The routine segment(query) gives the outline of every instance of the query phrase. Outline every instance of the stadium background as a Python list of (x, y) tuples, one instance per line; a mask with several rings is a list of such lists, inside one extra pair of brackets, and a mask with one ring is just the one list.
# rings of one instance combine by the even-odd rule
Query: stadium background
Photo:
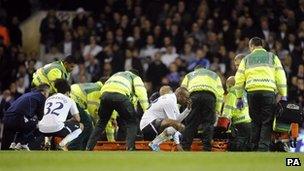
[[(60, 1), (34, 0), (20, 2), (16, 0), (2, 1), (0, 11), (0, 75), (1, 101), (11, 95), (10, 101), (14, 100), (29, 88), (33, 73), (36, 69), (44, 64), (63, 57), (68, 54), (74, 54), (79, 60), (79, 65), (72, 75), (72, 82), (86, 82), (95, 81), (101, 78), (104, 80), (115, 72), (132, 68), (138, 69), (144, 76), (149, 94), (158, 89), (160, 85), (167, 84), (176, 87), (182, 79), (184, 74), (192, 70), (194, 65), (201, 64), (219, 73), (225, 82), (226, 77), (235, 74), (235, 69), (232, 64), (232, 60), (237, 53), (248, 53), (248, 39), (254, 36), (265, 38), (267, 48), (277, 54), (281, 60), (288, 77), (289, 100), (303, 105), (304, 75), (304, 68), (303, 64), (304, 56), (303, 50), (304, 44), (304, 1), (265, 0), (250, 1), (242, 0), (200, 1), (196, 0), (192, 1), (127, 0), (85, 1), (64, 0)], [(41, 15), (41, 22), (32, 24), (33, 30), (22, 29), (37, 14)], [(35, 28), (40, 30), (32, 36)], [(39, 40), (39, 44), (35, 46), (35, 40)]]

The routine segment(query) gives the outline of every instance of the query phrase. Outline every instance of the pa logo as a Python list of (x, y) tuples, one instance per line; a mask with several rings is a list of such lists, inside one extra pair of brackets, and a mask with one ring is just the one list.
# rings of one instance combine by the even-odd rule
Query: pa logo
[(301, 163), (299, 158), (286, 158), (286, 166), (301, 166)]

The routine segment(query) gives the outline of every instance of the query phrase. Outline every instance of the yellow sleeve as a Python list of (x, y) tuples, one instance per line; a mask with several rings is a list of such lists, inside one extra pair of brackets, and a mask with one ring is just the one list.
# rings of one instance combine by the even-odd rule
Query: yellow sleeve
[(146, 110), (149, 106), (147, 94), (147, 91), (143, 82), (141, 78), (139, 77), (135, 77), (133, 81), (135, 92), (136, 97), (137, 97), (140, 104), (144, 112), (145, 110), (146, 112)]
[(111, 116), (111, 119), (117, 119), (118, 115), (118, 112), (114, 110)]
[(181, 84), (182, 87), (188, 88), (188, 75), (185, 75), (185, 76)]
[(229, 118), (233, 117), (232, 116), (232, 111), (235, 110), (236, 100), (236, 96), (232, 93), (228, 93), (226, 97), (225, 103), (224, 105), (223, 114), (222, 116)]
[(287, 81), (285, 72), (279, 59), (276, 55), (274, 59), (275, 71), (275, 78), (276, 84), (278, 91), (281, 96), (287, 96)]
[(217, 91), (216, 106), (216, 111), (220, 113), (222, 108), (223, 100), (224, 92), (222, 84), (221, 79), (219, 76), (217, 79), (217, 85), (216, 89), (217, 87)]
[(59, 69), (55, 68), (53, 69), (52, 69), (48, 72), (47, 77), (47, 78), (49, 81), (51, 88), (55, 91), (53, 92), (57, 92), (56, 88), (54, 86), (54, 82), (57, 78), (58, 79), (62, 78), (62, 73)]
[(235, 81), (236, 97), (238, 98), (242, 98), (243, 96), (244, 89), (245, 85), (245, 59), (242, 59), (241, 63), (240, 63), (239, 67), (235, 76)]

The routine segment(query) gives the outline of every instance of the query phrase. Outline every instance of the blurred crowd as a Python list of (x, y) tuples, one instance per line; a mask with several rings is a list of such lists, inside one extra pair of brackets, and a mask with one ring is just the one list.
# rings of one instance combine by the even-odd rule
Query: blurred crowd
[(0, 87), (1, 91), (0, 101), (12, 101), (28, 90), (32, 79), (32, 75), (36, 69), (55, 60), (59, 60), (70, 54), (78, 58), (78, 67), (72, 72), (72, 82), (93, 82), (99, 80), (105, 80), (114, 73), (133, 68), (139, 70), (145, 81), (148, 93), (158, 90), (160, 86), (168, 84), (173, 87), (177, 87), (185, 74), (192, 70), (198, 64), (215, 71), (220, 74), (224, 84), (227, 77), (235, 74), (236, 70), (233, 64), (234, 57), (239, 53), (248, 54), (248, 40), (255, 35), (264, 39), (266, 48), (278, 55), (282, 62), (288, 78), (288, 100), (304, 105), (304, 0), (295, 0), (291, 1), (285, 0), (217, 0), (169, 1), (151, 0), (106, 0), (99, 11), (88, 11), (81, 7), (75, 9), (75, 16), (71, 21), (61, 20), (57, 17), (56, 10), (50, 9), (40, 24), (41, 48), (26, 54), (22, 49), (22, 33), (19, 27), (18, 17), (6, 15), (5, 9), (0, 9)]

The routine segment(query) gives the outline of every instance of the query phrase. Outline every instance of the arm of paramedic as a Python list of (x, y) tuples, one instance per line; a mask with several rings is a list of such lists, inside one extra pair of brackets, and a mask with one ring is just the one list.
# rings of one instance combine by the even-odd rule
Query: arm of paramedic
[(146, 111), (149, 105), (148, 101), (147, 92), (147, 91), (143, 82), (141, 78), (139, 77), (135, 77), (133, 81), (134, 81), (134, 83), (135, 95), (136, 95), (143, 110), (144, 111)]
[(239, 67), (235, 76), (235, 82), (236, 94), (237, 98), (242, 98), (243, 96), (245, 81), (245, 61), (243, 58), (239, 66)]
[(274, 59), (275, 71), (275, 78), (276, 84), (278, 91), (281, 96), (285, 96), (286, 98), (287, 94), (287, 86), (286, 75), (281, 63), (278, 57), (276, 55)]

